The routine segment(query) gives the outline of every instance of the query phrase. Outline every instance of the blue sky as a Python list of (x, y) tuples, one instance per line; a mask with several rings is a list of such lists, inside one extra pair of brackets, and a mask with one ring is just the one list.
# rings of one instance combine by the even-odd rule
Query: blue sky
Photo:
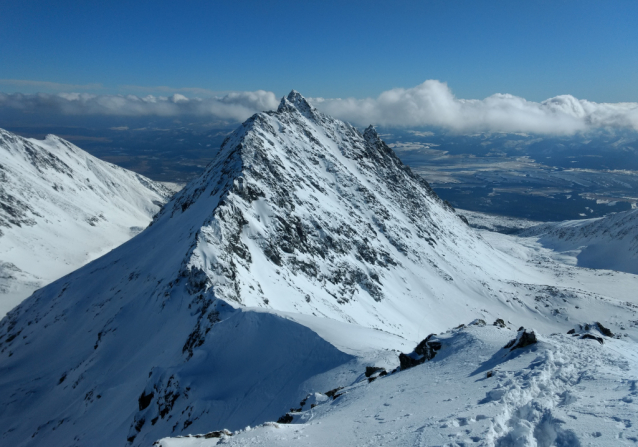
[(165, 94), (178, 92), (188, 96), (207, 96), (214, 92), (268, 90), (280, 96), (294, 88), (311, 97), (376, 97), (382, 92), (396, 87), (411, 88), (430, 78), (446, 82), (456, 97), (481, 99), (496, 93), (509, 93), (537, 102), (563, 93), (596, 102), (638, 101), (638, 2), (634, 1), (432, 1), (320, 1), (245, 1), (239, 2), (193, 1), (172, 2), (152, 1), (20, 1), (0, 1), (0, 91), (24, 93), (70, 91), (103, 94)]

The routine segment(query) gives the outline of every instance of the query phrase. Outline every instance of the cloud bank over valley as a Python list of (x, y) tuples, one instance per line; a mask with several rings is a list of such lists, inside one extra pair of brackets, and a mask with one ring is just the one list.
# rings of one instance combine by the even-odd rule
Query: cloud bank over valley
[(538, 103), (508, 94), (495, 94), (482, 100), (456, 98), (447, 84), (434, 80), (429, 80), (413, 88), (396, 88), (384, 92), (376, 98), (356, 99), (330, 99), (314, 98), (316, 106), (327, 113), (357, 124), (372, 123), (389, 127), (407, 127), (436, 126), (460, 133), (486, 132), (525, 133), (567, 135), (602, 127), (612, 127), (638, 129), (638, 103), (597, 103), (578, 99), (570, 95), (561, 95)]
[[(428, 80), (413, 88), (396, 88), (383, 92), (376, 98), (311, 98), (312, 103), (320, 110), (358, 126), (373, 124), (388, 127), (439, 127), (455, 133), (468, 134), (479, 132), (528, 133), (544, 135), (568, 135), (603, 128), (615, 128), (638, 131), (638, 103), (598, 103), (565, 95), (556, 96), (541, 102), (534, 102), (509, 94), (496, 94), (480, 100), (456, 98), (447, 84), (436, 80)], [(234, 92), (212, 98), (188, 97), (178, 93), (169, 96), (101, 95), (85, 93), (30, 94), (12, 93), (0, 93), (0, 119), (18, 116), (22, 121), (35, 120), (46, 120), (47, 116), (65, 116), (71, 119), (78, 116), (138, 118), (149, 117), (222, 120), (226, 122), (241, 122), (256, 112), (276, 109), (279, 99), (273, 92), (259, 90), (250, 92)]]

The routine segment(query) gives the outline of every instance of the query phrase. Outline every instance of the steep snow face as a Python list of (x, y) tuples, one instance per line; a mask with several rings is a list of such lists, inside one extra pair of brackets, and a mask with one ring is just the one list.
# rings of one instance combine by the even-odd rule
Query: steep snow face
[(614, 270), (638, 274), (638, 209), (609, 215), (601, 218), (542, 224), (528, 229), (520, 234), (523, 237), (535, 237), (542, 245), (558, 252), (576, 265), (589, 268)]
[[(3, 444), (19, 446), (52, 445), (147, 445), (165, 436), (223, 428), (234, 430), (280, 417), (307, 394), (354, 382), (363, 362), (387, 360), (388, 349), (405, 350), (431, 332), (438, 332), (479, 317), (534, 323), (542, 333), (569, 326), (568, 318), (585, 319), (584, 303), (619, 324), (626, 321), (633, 305), (583, 290), (578, 274), (550, 273), (532, 267), (531, 254), (522, 247), (507, 245), (508, 250), (524, 252), (518, 258), (493, 248), (439, 199), (424, 182), (401, 163), (370, 127), (363, 135), (348, 125), (317, 112), (295, 91), (273, 112), (256, 114), (231, 134), (205, 172), (169, 201), (145, 231), (106, 255), (33, 294), (0, 322), (0, 439)], [(604, 291), (616, 278), (595, 278)], [(634, 287), (627, 287), (618, 297), (634, 297)]]
[(27, 139), (0, 129), (0, 315), (2, 316), (36, 289), (76, 269), (89, 261), (98, 257), (140, 232), (172, 194), (163, 186), (142, 176), (97, 159), (61, 138), (49, 134), (45, 140)]

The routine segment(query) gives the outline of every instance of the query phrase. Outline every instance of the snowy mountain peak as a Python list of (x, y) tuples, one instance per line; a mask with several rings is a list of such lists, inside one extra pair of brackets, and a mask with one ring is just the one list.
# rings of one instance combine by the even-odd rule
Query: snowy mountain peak
[[(215, 296), (236, 304), (328, 315), (348, 321), (367, 320), (366, 311), (357, 317), (349, 313), (334, 312), (334, 304), (356, 303), (364, 307), (382, 301), (390, 287), (383, 279), (405, 255), (413, 262), (432, 250), (435, 239), (446, 239), (432, 219), (432, 213), (441, 213), (454, 223), (465, 237), (473, 237), (421, 178), (412, 173), (370, 127), (364, 135), (350, 125), (322, 114), (311, 108), (300, 94), (293, 90), (276, 112), (256, 114), (224, 141), (216, 160), (211, 163), (202, 177), (185, 188), (163, 211), (154, 225), (160, 225), (163, 218), (180, 214), (198, 217), (196, 242), (183, 261), (181, 273), (191, 279), (190, 291), (211, 290)], [(283, 269), (288, 273), (273, 286), (268, 278)], [(298, 276), (309, 282), (304, 291), (299, 289)], [(399, 217), (406, 222), (400, 225), (390, 224)]]
[[(149, 445), (159, 437), (227, 428), (232, 430), (276, 419), (310, 392), (330, 390), (359, 375), (355, 358), (396, 358), (395, 348), (405, 352), (428, 333), (438, 333), (472, 320), (533, 323), (540, 336), (542, 329), (567, 328), (566, 307), (589, 302), (602, 307), (608, 302), (581, 290), (542, 285), (547, 275), (491, 246), (445, 205), (423, 180), (402, 163), (371, 127), (363, 134), (353, 126), (316, 111), (294, 90), (275, 111), (255, 114), (230, 135), (200, 177), (191, 182), (162, 208), (149, 228), (115, 250), (37, 292), (0, 322), (0, 427), (0, 443), (19, 446), (54, 445)], [(615, 303), (616, 314), (627, 312), (627, 305)], [(560, 283), (572, 280), (565, 274)]]
[(370, 125), (365, 129), (364, 133), (364, 137), (367, 141), (377, 143), (380, 139), (380, 138), (374, 126)]
[(297, 111), (308, 118), (312, 119), (312, 118), (316, 117), (317, 111), (314, 107), (310, 105), (306, 99), (298, 91), (292, 90), (287, 97), (283, 97), (278, 108), (277, 112), (292, 111), (296, 110)]

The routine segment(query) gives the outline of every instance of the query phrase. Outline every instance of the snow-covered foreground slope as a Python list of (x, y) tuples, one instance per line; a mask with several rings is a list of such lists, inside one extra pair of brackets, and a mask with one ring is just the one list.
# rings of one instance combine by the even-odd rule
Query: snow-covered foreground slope
[[(314, 110), (298, 93), (292, 92), (275, 112), (256, 114), (231, 134), (205, 172), (176, 195), (141, 234), (106, 255), (37, 292), (0, 322), (0, 442), (10, 445), (75, 445), (79, 446), (148, 445), (162, 437), (226, 428), (232, 430), (276, 420), (308, 394), (353, 384), (369, 364), (392, 366), (399, 351), (408, 352), (425, 336), (479, 318), (489, 321), (499, 318), (536, 329), (541, 337), (596, 318), (616, 330), (636, 319), (635, 275), (595, 276), (588, 271), (549, 262), (538, 264), (538, 252), (507, 239), (493, 239), (472, 229), (435, 195), (428, 184), (405, 167), (370, 127), (364, 133)], [(468, 369), (462, 361), (455, 368)]]
[[(165, 438), (155, 442), (158, 447), (207, 447), (219, 444), (235, 446), (284, 446), (291, 445), (322, 446), (343, 445), (406, 446), (602, 446), (635, 445), (638, 441), (638, 323), (637, 276), (619, 272), (584, 269), (564, 264), (547, 249), (536, 245), (521, 245), (517, 237), (483, 231), (482, 235), (495, 249), (511, 256), (511, 261), (525, 264), (530, 271), (542, 275), (546, 286), (510, 282), (499, 291), (517, 292), (521, 302), (535, 302), (535, 316), (524, 311), (505, 322), (505, 327), (493, 324), (485, 312), (478, 315), (486, 320), (448, 330), (435, 337), (443, 345), (432, 360), (403, 371), (392, 372), (399, 364), (398, 351), (409, 353), (415, 346), (407, 342), (391, 344), (391, 340), (370, 342), (384, 350), (376, 358), (356, 350), (359, 361), (348, 363), (349, 375), (338, 369), (322, 376), (322, 381), (310, 389), (308, 401), (290, 401), (287, 423), (278, 423), (279, 418), (254, 426), (224, 433), (221, 425), (180, 437)], [(341, 349), (361, 342), (362, 333), (320, 327), (321, 322), (305, 323)], [(503, 347), (517, 336), (517, 329), (521, 324), (538, 334), (539, 343), (511, 352)], [(364, 374), (368, 365), (385, 368), (390, 374), (370, 382)], [(324, 393), (341, 386), (336, 400)], [(612, 331), (612, 337), (602, 333), (596, 321)], [(586, 333), (603, 341), (583, 337)]]
[(141, 231), (171, 194), (167, 188), (142, 176), (97, 159), (67, 141), (52, 135), (47, 136), (45, 140), (27, 139), (0, 129), (0, 317), (4, 315), (36, 289), (72, 271), (107, 252)]
[(502, 348), (517, 335), (516, 330), (489, 325), (453, 329), (436, 337), (441, 346), (434, 359), (421, 365), (369, 381), (362, 372), (351, 385), (339, 390), (337, 399), (322, 393), (311, 395), (305, 404), (291, 413), (292, 421), (287, 424), (272, 422), (226, 434), (208, 432), (208, 436), (161, 439), (155, 444), (162, 447), (206, 447), (221, 444), (229, 446), (445, 446), (605, 446), (634, 445), (638, 440), (638, 356), (633, 341), (605, 337), (594, 330), (589, 331), (604, 339), (604, 345), (593, 339), (557, 333), (539, 336), (538, 343), (512, 351)]
[(521, 237), (534, 237), (544, 246), (560, 253), (565, 259), (570, 258), (572, 263), (579, 266), (590, 268), (615, 270), (638, 274), (638, 209), (618, 213), (601, 218), (551, 223), (543, 224), (529, 228), (521, 233)]

